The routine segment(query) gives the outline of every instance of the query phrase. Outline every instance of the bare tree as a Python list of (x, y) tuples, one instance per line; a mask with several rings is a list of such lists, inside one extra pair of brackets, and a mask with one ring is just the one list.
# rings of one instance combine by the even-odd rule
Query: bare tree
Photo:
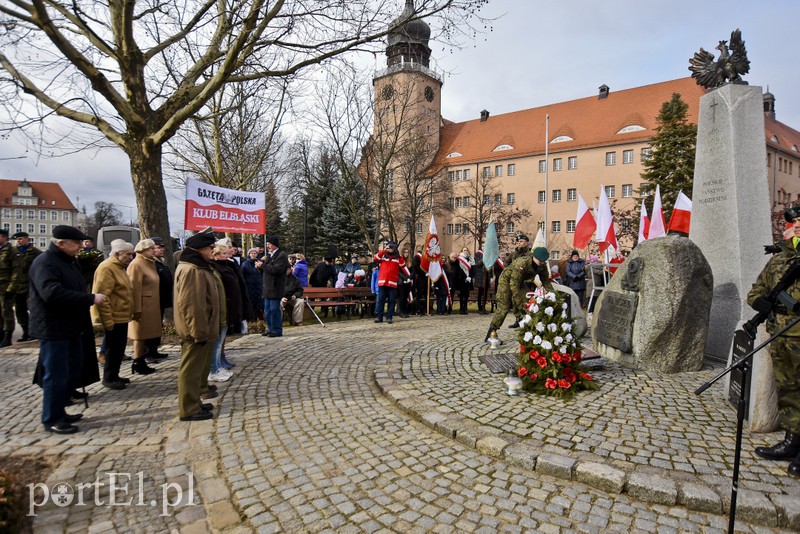
[(122, 213), (112, 202), (99, 201), (94, 203), (94, 213), (87, 218), (87, 224), (86, 233), (90, 236), (96, 237), (99, 229), (108, 226), (122, 225)]
[[(162, 180), (162, 146), (228, 82), (291, 77), (305, 68), (355, 50), (367, 49), (396, 26), (391, 23), (396, 0), (349, 2), (334, 0), (309, 3), (302, 0), (158, 0), (98, 2), (94, 0), (15, 0), (0, 2), (0, 66), (7, 76), (0, 80), (0, 105), (5, 106), (5, 130), (45, 125), (43, 118), (53, 114), (88, 128), (95, 143), (99, 134), (128, 155), (143, 235), (169, 235), (166, 195)], [(437, 25), (448, 30), (444, 37), (453, 37), (451, 32), (474, 28), (476, 12), (487, 0), (422, 0), (413, 15), (394, 23), (403, 25), (408, 19), (435, 16), (452, 19)]]

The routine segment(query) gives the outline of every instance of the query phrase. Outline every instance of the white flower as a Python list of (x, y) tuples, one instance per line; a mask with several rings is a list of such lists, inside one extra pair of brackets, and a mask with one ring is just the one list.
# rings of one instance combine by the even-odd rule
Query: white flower
[(523, 317), (520, 321), (521, 326), (522, 325), (525, 325), (531, 321), (532, 320), (531, 316), (526, 314)]
[(568, 305), (565, 303), (562, 304), (562, 309), (565, 310), (568, 308)]
[(533, 335), (532, 332), (528, 331), (529, 332), (525, 332), (523, 339), (526, 343), (533, 339)]
[(571, 331), (572, 324), (570, 323), (563, 323), (561, 327), (565, 332), (567, 332)]
[(545, 308), (544, 313), (549, 316), (552, 316), (554, 311), (553, 307), (547, 306), (549, 307)]
[(542, 344), (542, 338), (538, 335), (533, 338), (533, 342), (535, 345), (539, 345)]
[(566, 341), (571, 342), (573, 338), (572, 334), (568, 333), (567, 334), (565, 337)]
[(545, 328), (544, 324), (541, 321), (537, 323), (535, 327), (537, 331), (541, 333), (542, 332), (546, 329)]
[(540, 308), (539, 307), (539, 306), (534, 304), (532, 308), (531, 308), (533, 313), (538, 313)]
[(540, 296), (539, 295), (536, 299), (536, 303), (539, 304), (541, 304), (543, 302), (543, 298)]
[(554, 302), (556, 301), (556, 296), (554, 292), (549, 292), (546, 294), (546, 298), (551, 301)]
[(559, 336), (556, 336), (554, 339), (554, 343), (557, 345), (559, 345), (563, 342), (563, 338)]
[(567, 316), (566, 312), (562, 312), (561, 316), (564, 320), (565, 318), (566, 320)]
[(543, 340), (541, 344), (542, 348), (546, 350), (550, 350), (552, 349), (552, 345), (549, 341)]
[(558, 327), (557, 326), (555, 323), (550, 323), (547, 325), (547, 329), (551, 332), (556, 332)]
[(567, 348), (566, 346), (562, 346), (559, 348), (559, 352), (563, 354), (565, 354), (567, 352)]

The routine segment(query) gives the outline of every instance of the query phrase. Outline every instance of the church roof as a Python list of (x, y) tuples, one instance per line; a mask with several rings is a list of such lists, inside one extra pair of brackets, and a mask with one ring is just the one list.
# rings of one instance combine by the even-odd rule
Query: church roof
[(32, 187), (32, 196), (38, 197), (38, 204), (32, 205), (17, 205), (13, 203), (13, 198), (17, 196), (19, 184), (24, 180), (18, 180), (0, 179), (0, 206), (7, 207), (42, 208), (68, 210), (77, 210), (74, 206), (58, 183), (26, 181)]
[[(698, 119), (699, 99), (706, 91), (690, 77), (618, 91), (611, 90), (603, 99), (595, 96), (487, 117), (484, 122), (480, 118), (458, 123), (444, 121), (441, 129), (440, 146), (435, 163), (442, 166), (453, 166), (541, 154), (545, 153), (546, 115), (549, 114), (550, 153), (649, 140), (655, 135), (656, 119), (664, 102), (669, 101), (674, 93), (679, 93), (689, 107), (687, 117), (689, 121), (696, 124)], [(445, 158), (452, 153), (460, 153), (462, 156)], [(501, 150), (494, 150), (501, 145), (512, 145)]]

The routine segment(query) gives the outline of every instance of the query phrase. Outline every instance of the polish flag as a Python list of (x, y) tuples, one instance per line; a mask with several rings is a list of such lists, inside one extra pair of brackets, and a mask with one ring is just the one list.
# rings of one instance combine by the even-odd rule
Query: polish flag
[(589, 210), (587, 205), (580, 194), (578, 192), (578, 210), (576, 218), (577, 223), (575, 229), (573, 246), (577, 249), (582, 249), (586, 248), (597, 226), (593, 213)]
[(648, 236), (648, 239), (652, 239), (666, 236), (664, 217), (660, 192), (660, 188), (657, 184), (653, 207)]
[(615, 251), (619, 249), (614, 228), (612, 214), (606, 192), (605, 187), (601, 184), (600, 191), (600, 196), (597, 217), (597, 234), (596, 239), (602, 252), (609, 248), (613, 248)]
[(641, 243), (647, 240), (649, 233), (650, 221), (648, 217), (644, 200), (642, 200), (641, 209), (639, 230), (638, 243)]
[(690, 229), (691, 216), (692, 210), (692, 201), (680, 190), (670, 219), (669, 230), (688, 234)]
[(441, 261), (442, 256), (434, 216), (432, 215), (421, 260), (421, 268), (426, 271), (432, 282), (437, 281), (442, 276)]

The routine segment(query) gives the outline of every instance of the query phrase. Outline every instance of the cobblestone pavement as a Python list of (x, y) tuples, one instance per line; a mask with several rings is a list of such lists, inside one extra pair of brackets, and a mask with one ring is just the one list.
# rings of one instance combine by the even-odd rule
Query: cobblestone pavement
[[(53, 459), (55, 470), (44, 483), (58, 493), (58, 482), (69, 484), (72, 503), (59, 507), (51, 500), (34, 510), (36, 532), (531, 532), (725, 532), (735, 418), (717, 386), (699, 398), (691, 390), (715, 374), (711, 371), (673, 376), (631, 372), (601, 361), (592, 363), (601, 390), (583, 393), (572, 403), (532, 396), (508, 397), (502, 393), (502, 375), (492, 375), (477, 357), (490, 349), (480, 342), (489, 318), (473, 316), (399, 319), (392, 325), (356, 320), (286, 329), (283, 339), (245, 336), (229, 344), (228, 357), (238, 364), (231, 381), (221, 384), (214, 421), (186, 423), (176, 419), (177, 347), (166, 347), (171, 356), (154, 375), (132, 377), (133, 383), (126, 391), (108, 391), (94, 384), (80, 434), (59, 437), (42, 432), (39, 420), (41, 392), (30, 384), (36, 349), (15, 346), (0, 351), (0, 382), (5, 411), (0, 428), (0, 454), (44, 455)], [(800, 482), (784, 476), (786, 464), (761, 460), (751, 454), (753, 446), (773, 442), (779, 434), (751, 435), (746, 431), (736, 529), (743, 532), (800, 531)]]

